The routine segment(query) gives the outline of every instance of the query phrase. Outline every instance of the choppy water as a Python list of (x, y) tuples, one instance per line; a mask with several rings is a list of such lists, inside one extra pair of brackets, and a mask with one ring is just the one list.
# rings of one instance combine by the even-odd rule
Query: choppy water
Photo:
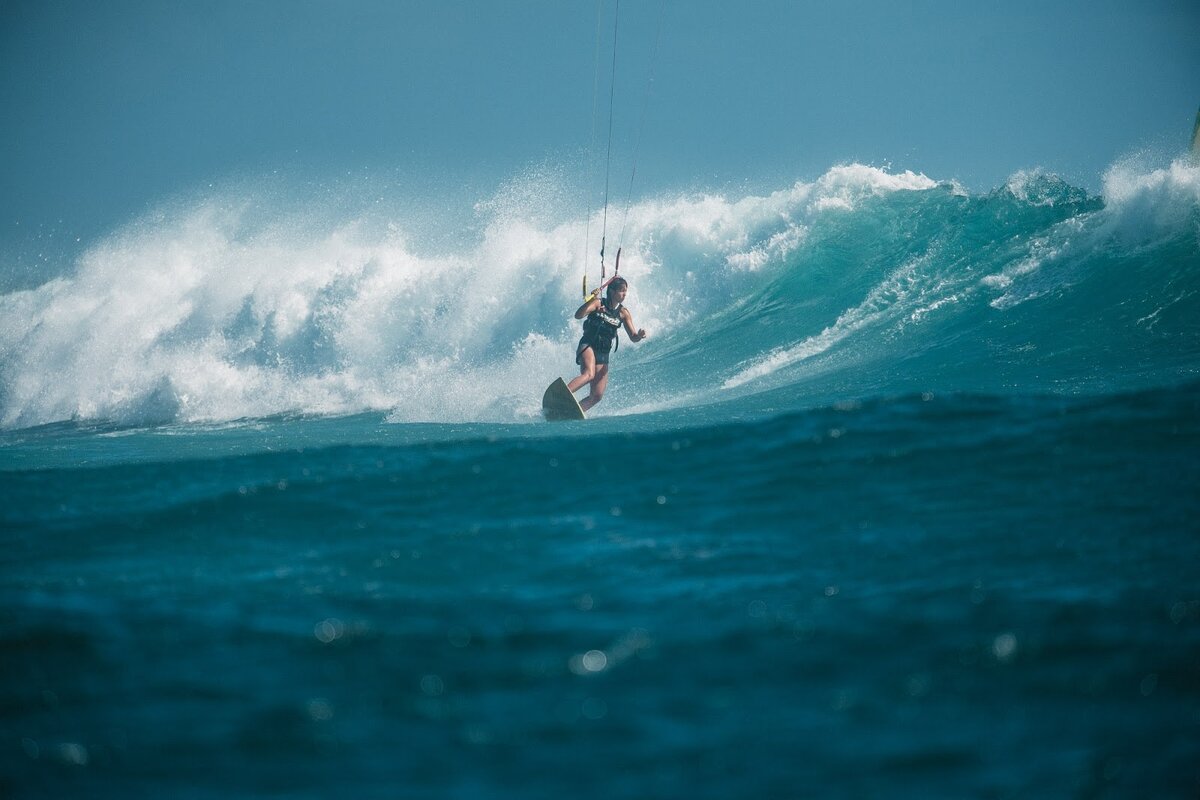
[(616, 352), (611, 389), (592, 421), (547, 425), (536, 418), (542, 387), (571, 368), (584, 222), (561, 211), (553, 179), (523, 178), (482, 204), (458, 251), (431, 253), (384, 211), (296, 208), (255, 194), (215, 194), (136, 220), (39, 288), (0, 295), (0, 610), (7, 679), (0, 690), (0, 786), (9, 796), (328, 795), (407, 797), (1195, 796), (1200, 773), (1200, 171), (1181, 162), (1159, 170), (1114, 166), (1099, 198), (1044, 174), (1019, 174), (991, 193), (851, 164), (768, 195), (655, 197), (632, 208), (621, 270), (632, 282), (628, 304), (652, 338)]

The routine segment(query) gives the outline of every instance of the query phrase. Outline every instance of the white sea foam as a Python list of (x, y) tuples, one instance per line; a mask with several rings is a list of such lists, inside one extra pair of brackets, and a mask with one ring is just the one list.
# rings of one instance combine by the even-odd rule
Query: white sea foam
[(540, 349), (529, 344), (531, 335), (567, 339), (567, 321), (529, 314), (519, 299), (531, 297), (559, 308), (571, 305), (565, 281), (558, 279), (572, 263), (570, 228), (541, 231), (513, 224), (489, 227), (480, 243), (466, 253), (437, 258), (417, 257), (397, 233), (379, 238), (364, 236), (353, 223), (308, 231), (281, 224), (246, 230), (243, 217), (205, 203), (174, 218), (142, 221), (88, 251), (74, 277), (0, 298), (5, 375), (3, 425), (18, 426), (69, 418), (217, 420), (287, 412), (343, 413), (372, 408), (409, 407), (415, 419), (479, 418), (498, 398), (486, 388), (497, 364), (507, 364), (506, 384), (531, 396), (550, 365), (539, 363)]
[[(1067, 218), (1028, 242), (1026, 255), (1015, 259), (1001, 271), (982, 277), (982, 286), (1001, 291), (991, 302), (993, 309), (1006, 310), (1038, 297), (1077, 278), (1073, 265), (1078, 261), (1115, 247), (1124, 255), (1159, 246), (1166, 241), (1189, 234), (1200, 241), (1200, 168), (1184, 159), (1177, 159), (1166, 168), (1151, 168), (1142, 163), (1139, 157), (1131, 157), (1115, 164), (1103, 175), (1103, 209)], [(1006, 188), (1015, 196), (1034, 205), (1054, 205), (1044, 184), (1057, 179), (1039, 172), (1029, 173), (1021, 172), (1011, 177)], [(1035, 192), (1029, 188), (1035, 180), (1043, 183)]]
[(1104, 175), (1102, 196), (1108, 213), (1102, 234), (1119, 237), (1126, 246), (1146, 246), (1155, 244), (1164, 237), (1171, 237), (1189, 229), (1200, 238), (1200, 165), (1187, 158), (1176, 159), (1168, 167), (1149, 169), (1134, 157), (1119, 162), (1108, 169)]
[[(302, 208), (257, 197), (252, 189), (220, 190), (149, 214), (90, 247), (69, 274), (34, 289), (0, 295), (0, 425), (10, 429), (75, 418), (133, 422), (233, 420), (285, 413), (340, 414), (377, 408), (399, 421), (519, 420), (536, 417), (541, 389), (555, 376), (572, 372), (582, 253), (595, 249), (600, 213), (591, 220), (593, 242), (584, 247), (585, 219), (561, 210), (566, 192), (554, 171), (536, 170), (476, 204), (477, 225), (438, 255), (410, 245), (402, 215), (339, 212), (338, 203)], [(749, 275), (778, 264), (804, 244), (808, 229), (820, 215), (845, 212), (867, 197), (936, 185), (924, 176), (850, 164), (763, 197), (681, 196), (650, 199), (630, 208), (620, 271), (632, 280), (628, 303), (640, 325), (660, 337), (729, 302)], [(839, 332), (854, 322), (847, 319), (832, 326)]]

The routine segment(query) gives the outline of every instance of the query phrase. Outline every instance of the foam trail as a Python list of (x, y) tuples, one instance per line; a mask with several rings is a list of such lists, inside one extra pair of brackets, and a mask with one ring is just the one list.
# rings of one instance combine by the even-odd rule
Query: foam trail
[[(735, 388), (826, 352), (845, 339), (885, 320), (893, 318), (918, 304), (925, 294), (920, 285), (920, 269), (930, 258), (923, 256), (906, 263), (879, 285), (873, 289), (863, 303), (841, 314), (834, 323), (817, 334), (795, 344), (777, 349), (739, 371), (724, 382), (724, 388)], [(918, 317), (954, 299), (938, 300), (928, 308), (913, 310), (912, 314)]]

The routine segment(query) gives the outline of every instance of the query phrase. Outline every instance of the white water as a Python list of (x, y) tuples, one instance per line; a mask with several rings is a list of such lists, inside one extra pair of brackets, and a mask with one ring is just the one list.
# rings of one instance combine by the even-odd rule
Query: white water
[[(34, 289), (0, 295), (0, 426), (17, 428), (63, 420), (109, 420), (134, 424), (170, 421), (220, 421), (285, 413), (341, 414), (374, 409), (402, 422), (513, 421), (537, 419), (540, 392), (556, 375), (571, 375), (579, 324), (573, 319), (586, 252), (593, 285), (598, 275), (599, 211), (590, 222), (592, 241), (585, 245), (585, 220), (570, 209), (570, 193), (552, 170), (519, 177), (473, 205), (476, 224), (435, 253), (410, 241), (416, 226), (382, 202), (365, 211), (345, 212), (346, 202), (299, 207), (238, 187), (167, 206), (94, 243), (63, 276)], [(642, 201), (629, 210), (620, 272), (632, 282), (626, 304), (651, 337), (640, 346), (624, 342), (613, 384), (634, 379), (637, 364), (656, 360), (656, 341), (686, 352), (694, 322), (734, 303), (793, 257), (823, 218), (851, 213), (866, 199), (898, 192), (925, 192), (940, 185), (923, 176), (849, 164), (765, 196), (665, 196)], [(611, 391), (599, 413), (713, 400), (818, 354), (884, 319), (912, 323), (955, 305), (965, 292), (988, 290), (1002, 298), (1031, 297), (1038, 287), (1027, 277), (1070, 250), (1072, 219), (996, 273), (971, 276), (967, 290), (923, 269), (919, 260), (899, 266), (858, 303), (832, 315), (821, 333), (797, 337), (782, 329), (773, 341), (752, 342), (754, 356), (716, 376), (687, 376), (687, 391)], [(1200, 200), (1200, 170), (1178, 163), (1162, 171), (1116, 165), (1105, 178), (1105, 219), (1088, 234), (1152, 243), (1160, 232), (1186, 227)], [(1031, 174), (1018, 174), (1008, 183), (1014, 196), (1030, 192)], [(609, 257), (615, 252), (615, 214), (610, 216)]]
[[(150, 213), (91, 246), (67, 274), (33, 290), (0, 295), (0, 362), (4, 371), (0, 424), (11, 429), (62, 420), (215, 421), (286, 413), (335, 414), (383, 408), (402, 421), (520, 420), (536, 418), (541, 388), (558, 374), (571, 374), (578, 324), (570, 316), (578, 302), (583, 253), (598, 250), (599, 213), (592, 221), (593, 242), (584, 250), (585, 219), (547, 213), (547, 198), (563, 198), (562, 186), (553, 175), (540, 172), (515, 180), (474, 206), (482, 233), (464, 235), (459, 245), (437, 255), (419, 254), (407, 240), (404, 219), (381, 208), (344, 218), (333, 201), (325, 208), (275, 206), (247, 189), (218, 191)], [(630, 208), (621, 265), (632, 286), (627, 301), (637, 323), (659, 337), (720, 302), (721, 292), (737, 291), (742, 274), (778, 264), (803, 241), (809, 217), (850, 206), (865, 195), (934, 185), (922, 176), (853, 165), (772, 194), (731, 199), (715, 195), (654, 198)], [(593, 285), (599, 269), (595, 255), (589, 257)], [(623, 358), (637, 350), (626, 342)]]

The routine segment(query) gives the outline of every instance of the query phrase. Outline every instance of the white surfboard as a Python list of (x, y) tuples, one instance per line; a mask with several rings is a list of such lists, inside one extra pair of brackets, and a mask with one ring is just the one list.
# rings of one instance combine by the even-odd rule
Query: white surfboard
[(544, 417), (549, 421), (574, 420), (582, 420), (587, 417), (578, 402), (568, 388), (565, 381), (560, 377), (553, 382), (546, 390), (543, 396), (542, 407)]

